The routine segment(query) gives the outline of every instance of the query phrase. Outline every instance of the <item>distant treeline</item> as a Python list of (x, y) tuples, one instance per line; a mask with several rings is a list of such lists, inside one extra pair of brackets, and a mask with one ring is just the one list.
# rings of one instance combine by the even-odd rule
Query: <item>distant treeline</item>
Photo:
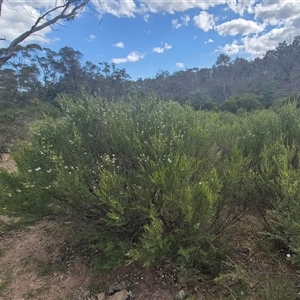
[(43, 48), (36, 44), (30, 44), (24, 47), (19, 46), (13, 57), (0, 72), (0, 101), (9, 105), (14, 104), (22, 104), (37, 99), (55, 104), (55, 97), (62, 92), (72, 94), (82, 88), (93, 96), (105, 98), (110, 101), (135, 93), (144, 94), (154, 93), (163, 99), (170, 99), (193, 106), (197, 110), (210, 110), (216, 108), (235, 112), (240, 108), (248, 110), (270, 107), (275, 101), (300, 92), (300, 36), (296, 36), (292, 42), (279, 43), (276, 49), (268, 51), (262, 58), (256, 58), (251, 61), (239, 57), (232, 61), (228, 55), (220, 54), (212, 68), (193, 68), (171, 74), (167, 71), (159, 70), (154, 78), (146, 78), (133, 81), (124, 68), (119, 70), (114, 63), (102, 62), (95, 64), (89, 61), (83, 62), (83, 54), (70, 47), (65, 47), (56, 52), (48, 48)]

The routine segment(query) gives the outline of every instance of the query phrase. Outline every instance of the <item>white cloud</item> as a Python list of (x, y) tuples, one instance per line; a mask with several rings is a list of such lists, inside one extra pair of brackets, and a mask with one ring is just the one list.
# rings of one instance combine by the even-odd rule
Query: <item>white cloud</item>
[(204, 42), (206, 44), (210, 43), (214, 43), (214, 40), (210, 38), (210, 39)]
[(87, 41), (92, 42), (96, 37), (96, 36), (91, 34), (87, 40)]
[(112, 45), (115, 47), (120, 48), (124, 48), (125, 46), (123, 42), (119, 42), (115, 44)]
[(165, 43), (165, 46), (164, 46), (166, 50), (168, 50), (172, 48), (172, 45)]
[(144, 58), (145, 56), (145, 54), (140, 53), (136, 51), (132, 51), (132, 52), (128, 54), (125, 58), (113, 58), (112, 61), (113, 63), (117, 64), (129, 62), (136, 62)]
[(153, 52), (157, 53), (159, 54), (164, 53), (165, 50), (169, 50), (173, 47), (169, 44), (165, 43), (164, 46), (165, 47), (154, 47), (152, 51)]
[(236, 19), (233, 19), (233, 20), (222, 23), (221, 25), (215, 26), (215, 30), (217, 31), (219, 35), (226, 36), (230, 35), (234, 36), (239, 34), (243, 36), (251, 34), (257, 34), (263, 31), (265, 27), (265, 24), (257, 24), (256, 22), (249, 20), (247, 20), (240, 18)]
[[(0, 19), (1, 27), (1, 32), (0, 30), (1, 38), (5, 37), (7, 41), (0, 41), (0, 47), (4, 47), (8, 45), (6, 44), (19, 36), (23, 33), (29, 30), (34, 24), (36, 20), (40, 15), (40, 10), (44, 10), (43, 3), (40, 3), (40, 7), (35, 8), (27, 4), (21, 4), (14, 2), (5, 2), (2, 6), (2, 10)], [(30, 35), (25, 41), (26, 43), (31, 42), (50, 43), (51, 41), (47, 36), (52, 30), (49, 26), (35, 34)]]
[(153, 48), (152, 52), (159, 53), (163, 53), (165, 49), (160, 47), (156, 47), (154, 48)]
[(249, 54), (253, 57), (263, 56), (266, 52), (266, 51), (274, 49), (279, 45), (277, 44), (285, 40), (289, 40), (291, 36), (296, 36), (298, 31), (296, 28), (290, 29), (292, 28), (275, 28), (260, 36), (253, 36), (251, 37), (247, 36), (242, 38), (240, 42), (235, 41), (232, 43), (218, 48), (218, 51), (223, 52), (229, 55), (241, 53), (245, 53)]
[(97, 2), (93, 2), (97, 7), (98, 5), (99, 13), (103, 14), (104, 13), (108, 13), (113, 15), (117, 17), (135, 17), (135, 13), (139, 11), (136, 6), (133, 0), (120, 1), (116, 0), (111, 0), (107, 1), (103, 1), (99, 2), (99, 6)]
[(142, 11), (149, 11), (153, 13), (161, 12), (165, 12), (173, 14), (173, 13), (178, 12), (182, 12), (186, 11), (190, 9), (197, 8), (202, 10), (206, 10), (212, 7), (222, 4), (226, 4), (226, 0), (208, 0), (204, 1), (190, 0), (154, 0), (156, 1), (150, 0), (144, 0), (140, 2), (140, 4)]
[(278, 1), (275, 0), (271, 2), (263, 2), (256, 5), (254, 9), (255, 17), (257, 19), (261, 19), (265, 21), (263, 22), (267, 22), (272, 25), (277, 25), (281, 23), (282, 22), (288, 21), (292, 19), (300, 16), (300, 6), (299, 1)]
[(269, 50), (275, 49), (278, 45), (278, 43), (279, 43), (285, 40), (289, 40), (290, 38), (295, 36), (298, 31), (298, 30), (294, 28), (290, 28), (286, 27), (288, 28), (275, 28), (265, 34), (258, 37), (254, 36), (255, 37), (246, 37), (242, 39), (242, 43), (244, 47), (244, 52), (249, 53), (254, 57), (263, 55)]
[[(256, 22), (247, 20), (239, 22), (233, 20), (220, 25), (215, 28), (220, 34), (227, 35), (233, 35), (240, 34), (245, 36), (239, 41), (235, 41), (232, 43), (219, 48), (218, 50), (230, 55), (232, 54), (245, 53), (249, 54), (253, 57), (262, 56), (269, 50), (276, 48), (278, 44), (284, 41), (289, 41), (295, 36), (299, 35), (300, 21), (300, 5), (298, 1), (288, 1), (275, 0), (271, 1), (263, 1), (255, 5), (251, 4), (251, 11), (254, 15), (254, 19)], [(263, 24), (259, 24), (258, 20), (263, 21)]]
[(199, 15), (195, 16), (194, 19), (195, 26), (196, 26), (206, 32), (214, 28), (215, 22), (214, 17), (213, 15), (208, 13), (205, 11), (201, 11)]
[(297, 17), (291, 20), (290, 25), (296, 28), (300, 28), (300, 16), (298, 17)]
[(178, 19), (173, 19), (171, 23), (172, 23), (172, 27), (174, 27), (176, 29), (180, 28), (181, 26), (182, 28), (182, 24), (179, 23)]
[[(227, 22), (215, 27), (219, 34), (224, 35), (233, 35), (240, 34), (245, 36), (239, 40), (218, 48), (218, 51), (221, 51), (229, 55), (241, 53), (245, 53), (249, 54), (253, 57), (262, 56), (269, 50), (275, 49), (278, 45), (278, 43), (285, 41), (289, 41), (299, 34), (300, 22), (300, 5), (298, 1), (288, 1), (275, 0), (271, 1), (263, 1), (252, 7), (252, 12), (254, 15), (254, 21), (240, 19)], [(259, 20), (263, 20), (263, 24), (258, 23)]]
[(184, 68), (184, 63), (180, 62), (177, 62), (176, 65), (176, 67), (180, 68)]
[(237, 41), (235, 41), (231, 44), (226, 44), (225, 46), (221, 47), (218, 48), (218, 52), (220, 52), (224, 53), (228, 55), (235, 55), (243, 51), (244, 48), (243, 45), (239, 45)]
[(231, 1), (227, 1), (227, 4), (230, 9), (241, 16), (243, 16), (245, 12), (250, 13), (252, 13), (256, 2), (256, 0), (229, 0)]
[(188, 24), (190, 20), (190, 16), (188, 15), (185, 15), (179, 19), (181, 19), (181, 24), (180, 21), (177, 19), (173, 19), (172, 22), (172, 28), (173, 26), (176, 30), (177, 29), (183, 26), (188, 26)]
[(143, 16), (145, 22), (148, 23), (149, 21), (150, 16), (151, 15), (147, 14)]
[(181, 19), (183, 23), (184, 26), (188, 26), (188, 24), (190, 20), (190, 16), (188, 15), (184, 15), (186, 16), (181, 17)]

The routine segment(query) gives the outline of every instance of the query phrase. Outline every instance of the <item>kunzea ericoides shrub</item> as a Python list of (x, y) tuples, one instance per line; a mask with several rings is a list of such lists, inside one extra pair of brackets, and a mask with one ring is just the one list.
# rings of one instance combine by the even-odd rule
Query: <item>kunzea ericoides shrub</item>
[[(95, 252), (103, 267), (115, 266), (125, 261), (150, 266), (172, 262), (180, 269), (188, 268), (216, 274), (225, 245), (221, 238), (223, 230), (241, 217), (248, 209), (261, 205), (261, 210), (279, 207), (277, 199), (284, 192), (282, 166), (271, 169), (273, 156), (271, 151), (278, 151), (273, 147), (277, 143), (288, 149), (296, 137), (295, 130), (297, 114), (292, 108), (286, 108), (285, 115), (292, 115), (291, 121), (284, 121), (279, 112), (263, 111), (234, 115), (227, 112), (198, 112), (173, 102), (162, 102), (153, 95), (111, 103), (89, 96), (83, 92), (74, 98), (62, 94), (57, 100), (63, 113), (59, 120), (47, 118), (33, 126), (30, 138), (24, 143), (20, 144), (14, 154), (18, 169), (11, 175), (4, 172), (0, 175), (1, 201), (7, 205), (17, 204), (13, 208), (34, 213), (64, 213), (82, 226), (78, 229), (89, 248)], [(273, 181), (278, 181), (283, 191), (274, 190)], [(264, 204), (263, 199), (268, 199), (268, 205)]]
[(37, 213), (40, 208), (69, 214), (77, 220), (81, 219), (88, 231), (84, 237), (90, 236), (90, 247), (97, 250), (108, 261), (109, 256), (119, 262), (121, 258), (147, 266), (163, 263), (171, 259), (178, 265), (204, 269), (209, 272), (216, 269), (216, 259), (221, 252), (215, 226), (217, 217), (222, 219), (222, 214), (215, 214), (221, 210), (220, 205), (225, 205), (220, 199), (221, 183), (215, 166), (221, 159), (221, 149), (213, 140), (213, 135), (201, 125), (201, 116), (190, 108), (184, 108), (174, 102), (161, 102), (152, 95), (143, 99), (134, 99), (127, 103), (121, 102), (109, 103), (83, 94), (77, 97), (60, 96), (57, 100), (64, 115), (59, 121), (48, 118), (32, 127), (31, 137), (26, 143), (20, 144), (14, 155), (17, 165), (14, 181), (19, 185), (19, 201), (31, 202)]

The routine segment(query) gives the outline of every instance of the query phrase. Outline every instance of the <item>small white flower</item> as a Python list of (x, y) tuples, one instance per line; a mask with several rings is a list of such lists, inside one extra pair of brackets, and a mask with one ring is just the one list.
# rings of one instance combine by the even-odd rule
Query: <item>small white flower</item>
[(41, 167), (39, 167), (34, 170), (37, 171), (41, 170)]
[(27, 171), (30, 173), (33, 171), (30, 169)]
[(287, 258), (291, 258), (291, 254), (288, 253), (286, 256)]
[(52, 169), (50, 169), (45, 172), (50, 173), (51, 173)]
[(22, 191), (19, 189), (15, 190), (19, 193)]

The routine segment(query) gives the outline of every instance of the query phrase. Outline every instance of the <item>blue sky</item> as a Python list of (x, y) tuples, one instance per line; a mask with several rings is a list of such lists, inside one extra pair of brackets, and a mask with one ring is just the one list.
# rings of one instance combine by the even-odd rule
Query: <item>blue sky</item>
[[(172, 73), (177, 71), (195, 67), (200, 68), (212, 66), (221, 52), (227, 54), (233, 59), (237, 56), (249, 59), (264, 55), (266, 51), (272, 49), (285, 40), (290, 41), (300, 33), (300, 1), (268, 0), (262, 1), (246, 0), (178, 0), (174, 1), (158, 0), (105, 0), (91, 2), (92, 10), (88, 9), (81, 13), (77, 19), (71, 23), (66, 23), (62, 26), (56, 25), (54, 29), (48, 28), (38, 35), (33, 36), (26, 42), (37, 42), (56, 51), (65, 46), (69, 46), (83, 53), (84, 59), (95, 63), (107, 61), (116, 63), (118, 68), (125, 68), (127, 72), (133, 79), (149, 77), (154, 77), (159, 69), (166, 70)], [(9, 41), (32, 26), (33, 16), (37, 16), (45, 8), (47, 1), (35, 2), (25, 0), (18, 2), (8, 2), (4, 5), (0, 19), (0, 35), (5, 36), (7, 40), (0, 42), (0, 47), (5, 47)]]

